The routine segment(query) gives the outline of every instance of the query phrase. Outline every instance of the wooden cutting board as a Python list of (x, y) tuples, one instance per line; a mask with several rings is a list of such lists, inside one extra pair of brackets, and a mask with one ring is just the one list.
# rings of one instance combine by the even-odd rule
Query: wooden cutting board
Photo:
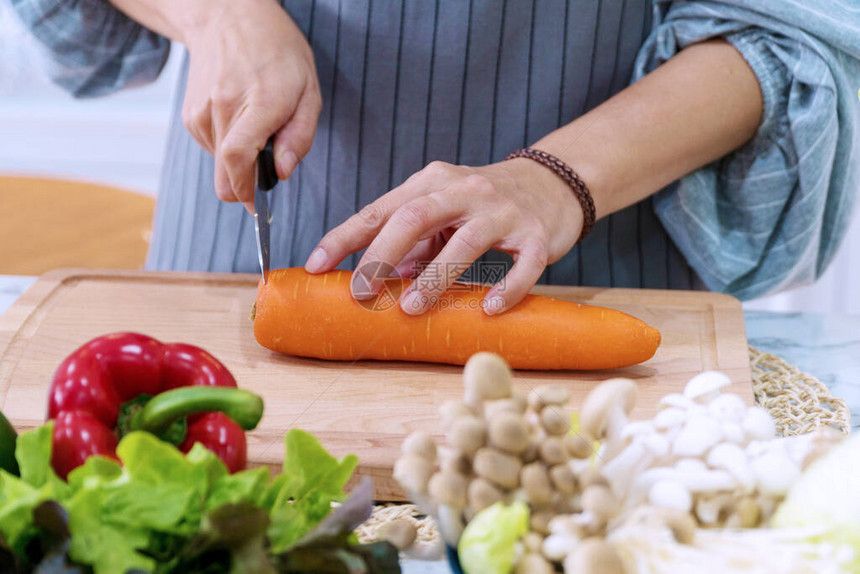
[[(461, 367), (368, 361), (351, 364), (281, 356), (259, 346), (253, 337), (250, 309), (256, 293), (257, 275), (60, 270), (41, 276), (0, 319), (0, 409), (20, 430), (37, 426), (44, 420), (48, 385), (55, 368), (66, 355), (91, 338), (115, 331), (138, 331), (165, 341), (188, 342), (205, 348), (230, 367), (240, 385), (264, 396), (267, 410), (260, 426), (248, 437), (251, 462), (279, 467), (283, 453), (283, 434), (295, 426), (314, 433), (335, 455), (358, 454), (361, 474), (373, 475), (378, 500), (398, 500), (403, 494), (390, 475), (402, 438), (418, 428), (441, 435), (436, 408), (446, 400), (462, 396)], [(731, 390), (752, 403), (749, 361), (741, 304), (730, 296), (696, 292), (556, 287), (538, 287), (536, 293), (615, 308), (639, 317), (662, 331), (663, 343), (652, 360), (631, 368), (599, 372), (516, 372), (516, 380), (524, 389), (551, 381), (569, 385), (577, 405), (596, 381), (621, 375), (637, 380), (641, 394), (633, 418), (651, 417), (662, 394), (680, 391), (687, 380), (702, 370), (720, 369), (734, 381)]]

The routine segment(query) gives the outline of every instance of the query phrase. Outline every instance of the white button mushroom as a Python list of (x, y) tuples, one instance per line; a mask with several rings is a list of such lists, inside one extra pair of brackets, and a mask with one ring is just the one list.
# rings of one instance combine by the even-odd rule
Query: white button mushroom
[(740, 445), (745, 445), (747, 440), (745, 433), (740, 424), (741, 423), (724, 421), (720, 423), (720, 431), (722, 435), (722, 440), (725, 441)]
[(774, 438), (775, 434), (775, 425), (773, 419), (767, 411), (760, 407), (750, 407), (746, 412), (742, 422), (742, 427), (746, 435), (748, 440), (765, 440)]
[(580, 542), (578, 538), (568, 533), (553, 533), (545, 538), (542, 545), (542, 554), (548, 559), (554, 562), (560, 562), (577, 548)]
[(702, 496), (696, 501), (695, 508), (695, 514), (701, 524), (707, 526), (712, 526), (718, 524), (728, 516), (732, 511), (734, 507), (734, 499), (732, 493), (725, 493), (710, 494)]
[(692, 400), (680, 393), (669, 393), (660, 398), (658, 404), (662, 409), (675, 408), (685, 412), (699, 405)]
[(746, 454), (742, 448), (736, 444), (730, 443), (721, 443), (712, 448), (708, 454), (706, 461), (707, 465), (714, 469), (719, 469), (724, 470), (731, 474), (745, 491), (752, 491), (755, 487), (756, 480), (748, 462)]
[(688, 417), (688, 412), (684, 409), (673, 407), (660, 409), (653, 419), (653, 424), (654, 428), (660, 431), (666, 431), (681, 427)]
[(758, 489), (762, 494), (777, 497), (784, 496), (800, 474), (800, 468), (792, 462), (783, 449), (779, 448), (774, 448), (750, 461), (750, 467), (755, 476)]
[(672, 451), (676, 456), (689, 457), (700, 457), (709, 449), (720, 441), (722, 434), (718, 423), (710, 417), (702, 416), (690, 417), (672, 442)]
[(729, 393), (721, 394), (710, 401), (707, 406), (709, 414), (720, 421), (734, 422), (737, 423), (741, 422), (746, 412), (747, 407), (743, 400), (737, 395)]
[(686, 385), (683, 392), (684, 397), (702, 404), (706, 404), (719, 395), (721, 389), (731, 384), (730, 379), (723, 373), (716, 371), (705, 371), (693, 377)]
[(655, 482), (648, 491), (648, 500), (653, 506), (686, 512), (691, 510), (693, 502), (692, 496), (690, 492), (683, 482), (675, 479), (664, 479)]

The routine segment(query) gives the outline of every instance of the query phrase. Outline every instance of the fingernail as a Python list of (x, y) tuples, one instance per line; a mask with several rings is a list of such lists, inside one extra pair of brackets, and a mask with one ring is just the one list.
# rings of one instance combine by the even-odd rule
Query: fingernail
[(322, 271), (327, 260), (327, 254), (323, 248), (318, 248), (312, 252), (305, 265), (305, 270), (311, 273), (317, 273)]
[(494, 315), (500, 313), (504, 311), (505, 305), (504, 299), (499, 296), (493, 296), (484, 300), (483, 308), (484, 312), (488, 315)]
[(297, 156), (293, 151), (287, 150), (280, 154), (279, 163), (282, 170), (282, 175), (281, 179), (285, 180), (289, 178), (298, 164), (298, 160)]
[(401, 307), (404, 312), (411, 315), (416, 315), (422, 313), (424, 309), (424, 302), (425, 298), (417, 291), (412, 291), (403, 298), (401, 298)]

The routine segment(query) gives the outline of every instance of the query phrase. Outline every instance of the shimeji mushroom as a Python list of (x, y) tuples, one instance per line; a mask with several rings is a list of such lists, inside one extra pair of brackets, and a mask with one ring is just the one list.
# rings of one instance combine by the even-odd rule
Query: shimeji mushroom
[(477, 477), (472, 480), (468, 486), (467, 495), (469, 509), (473, 512), (476, 513), (502, 500), (504, 495), (501, 490), (484, 478)]
[(501, 357), (493, 353), (485, 352), (480, 352), (471, 356), (464, 367), (463, 376), (465, 391), (465, 403), (472, 407), (479, 407), (484, 401), (507, 398), (511, 396), (512, 384), (512, 375), (510, 367)]
[(611, 459), (622, 447), (620, 439), (621, 432), (629, 414), (635, 404), (637, 393), (637, 386), (631, 379), (617, 378), (605, 381), (597, 386), (588, 394), (581, 407), (579, 415), (580, 430), (587, 436), (604, 441), (603, 456), (607, 459)]
[(441, 421), (443, 428), (449, 428), (456, 419), (463, 416), (474, 416), (476, 413), (471, 408), (461, 401), (457, 400), (448, 400), (439, 407), (439, 412)]
[(534, 506), (544, 506), (548, 504), (552, 501), (553, 491), (548, 471), (546, 465), (540, 462), (534, 462), (523, 467), (520, 476), (520, 481), (525, 492), (527, 501)]
[(490, 418), (488, 434), (490, 445), (507, 452), (517, 455), (525, 451), (531, 441), (531, 430), (520, 414), (506, 411), (497, 413)]
[(618, 553), (609, 542), (598, 538), (588, 538), (580, 543), (575, 550), (566, 557), (563, 562), (565, 574), (624, 574), (624, 566)]
[(567, 451), (564, 445), (563, 439), (556, 436), (549, 436), (542, 441), (539, 447), (539, 454), (542, 461), (549, 465), (555, 465), (564, 463), (568, 460)]
[(447, 438), (449, 444), (460, 451), (468, 455), (472, 455), (480, 448), (486, 444), (487, 436), (487, 427), (486, 422), (476, 416), (467, 415), (456, 418), (450, 425)]
[(449, 506), (458, 509), (462, 509), (466, 507), (468, 482), (466, 477), (458, 473), (446, 472), (436, 472), (430, 479), (428, 485), (428, 492), (433, 499), (440, 504)]
[(422, 457), (412, 454), (399, 458), (395, 463), (393, 470), (393, 476), (407, 491), (411, 496), (426, 493), (428, 483), (433, 472), (433, 463)]
[(432, 437), (427, 433), (423, 431), (416, 431), (407, 436), (401, 446), (401, 452), (405, 455), (416, 455), (421, 457), (431, 463), (435, 462), (437, 455), (437, 450), (436, 445)]
[(476, 474), (481, 477), (505, 489), (512, 489), (517, 487), (519, 483), (519, 476), (522, 466), (520, 459), (490, 447), (485, 447), (478, 450), (474, 459), (473, 466)]
[(412, 521), (403, 518), (399, 518), (384, 523), (378, 527), (377, 534), (379, 539), (386, 540), (395, 546), (398, 550), (402, 551), (410, 547), (415, 541), (417, 537), (417, 529)]
[(553, 574), (555, 571), (551, 563), (538, 553), (526, 553), (517, 563), (513, 574)]

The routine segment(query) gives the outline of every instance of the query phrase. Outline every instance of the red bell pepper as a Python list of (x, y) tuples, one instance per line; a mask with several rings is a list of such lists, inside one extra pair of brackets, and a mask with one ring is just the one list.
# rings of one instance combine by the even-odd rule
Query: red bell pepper
[[(186, 453), (198, 442), (218, 455), (232, 473), (245, 468), (247, 460), (247, 445), (244, 431), (254, 428), (262, 416), (263, 402), (257, 395), (236, 388), (236, 381), (224, 365), (204, 350), (188, 344), (165, 344), (145, 335), (133, 333), (116, 333), (94, 339), (76, 350), (61, 363), (53, 378), (49, 393), (48, 418), (54, 420), (52, 463), (54, 470), (63, 478), (92, 455), (100, 455), (116, 459), (117, 435), (134, 430), (147, 430), (161, 435), (171, 428), (173, 441)], [(187, 418), (187, 429), (182, 437), (182, 428), (170, 427), (173, 423)]]

